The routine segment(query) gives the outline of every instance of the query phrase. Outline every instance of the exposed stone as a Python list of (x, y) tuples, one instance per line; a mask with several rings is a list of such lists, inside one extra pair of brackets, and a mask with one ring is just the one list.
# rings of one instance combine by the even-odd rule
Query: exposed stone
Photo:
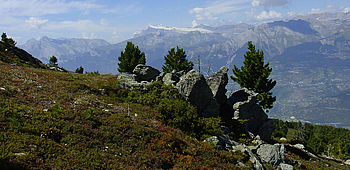
[(244, 89), (238, 91), (232, 94), (227, 103), (230, 105), (233, 104), (232, 108), (233, 110), (233, 119), (239, 119), (248, 120), (248, 121), (244, 123), (244, 127), (247, 131), (251, 132), (255, 132), (259, 131), (259, 128), (266, 122), (268, 117), (260, 105), (257, 104), (257, 93), (254, 93), (254, 92), (244, 88)]
[(25, 156), (27, 154), (23, 153), (15, 153), (16, 156)]
[(82, 74), (83, 74), (84, 70), (82, 66), (81, 66), (75, 70), (75, 73)]
[(284, 144), (277, 144), (273, 145), (267, 144), (262, 144), (257, 150), (257, 154), (263, 162), (269, 163), (275, 167), (278, 167), (279, 164), (284, 162), (285, 160), (285, 155), (284, 157), (285, 151), (285, 149)]
[(285, 170), (294, 170), (294, 167), (293, 166), (289, 164), (281, 163), (278, 167), (280, 168), (278, 169)]
[(165, 84), (170, 85), (168, 84), (176, 85), (177, 82), (179, 82), (181, 75), (179, 74), (174, 70), (173, 72), (169, 73), (165, 73), (164, 78), (163, 76), (162, 80), (164, 83)]
[(228, 68), (224, 66), (223, 67), (222, 67), (215, 73), (207, 78), (207, 80), (206, 80), (213, 94), (213, 97), (218, 101), (216, 102), (221, 105), (227, 100), (226, 91), (227, 93), (226, 86), (228, 83), (228, 75), (227, 77)]
[(244, 153), (245, 151), (248, 155), (249, 153), (250, 159), (250, 161), (254, 164), (254, 168), (257, 170), (264, 170), (264, 167), (261, 162), (259, 158), (259, 157), (256, 156), (249, 148), (245, 148)]
[(258, 134), (263, 141), (268, 142), (270, 141), (272, 133), (273, 133), (275, 127), (274, 126), (273, 121), (272, 119), (268, 119), (260, 128), (259, 126), (259, 130)]
[(125, 74), (121, 74), (117, 77), (119, 78), (117, 79), (121, 81), (120, 86), (121, 84), (122, 88), (126, 88), (132, 90), (147, 90), (146, 85), (150, 84), (150, 82), (145, 81), (137, 82), (136, 79), (136, 75), (129, 75)]
[(204, 117), (216, 117), (220, 116), (220, 106), (215, 99), (212, 99), (205, 109), (203, 110), (202, 115)]
[(211, 143), (217, 146), (218, 150), (224, 150), (228, 151), (233, 149), (237, 145), (239, 145), (240, 144), (230, 139), (228, 135), (219, 135), (217, 136), (213, 136), (208, 138), (203, 141), (204, 142)]
[(296, 148), (301, 149), (305, 149), (305, 146), (302, 144), (294, 144), (296, 145), (292, 145)]
[(207, 84), (205, 79), (203, 75), (199, 72), (194, 70), (190, 71), (180, 78), (180, 80), (176, 85), (176, 87), (181, 95), (183, 96), (185, 100), (190, 102), (193, 106), (197, 107), (197, 110), (200, 114), (203, 110), (209, 103), (213, 97), (211, 90)]
[(345, 161), (344, 164), (349, 165), (350, 165), (350, 159), (349, 159)]
[(154, 81), (156, 78), (160, 73), (160, 71), (150, 66), (142, 64), (138, 64), (134, 69), (132, 73), (136, 75), (136, 81)]

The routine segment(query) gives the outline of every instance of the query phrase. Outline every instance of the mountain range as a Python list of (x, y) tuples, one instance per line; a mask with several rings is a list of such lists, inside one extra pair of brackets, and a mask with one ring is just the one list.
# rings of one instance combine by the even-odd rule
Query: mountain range
[[(271, 78), (277, 80), (277, 84), (273, 91), (276, 96), (277, 100), (269, 114), (272, 117), (288, 120), (303, 121), (314, 123), (327, 124), (343, 127), (350, 127), (350, 108), (348, 107), (350, 92), (350, 13), (339, 12), (341, 13), (327, 13), (299, 16), (290, 20), (271, 22), (256, 26), (242, 23), (235, 25), (229, 25), (214, 27), (199, 25), (194, 28), (181, 28), (158, 26), (150, 26), (129, 40), (139, 47), (146, 54), (147, 64), (160, 69), (164, 62), (164, 57), (171, 48), (178, 46), (186, 51), (187, 57), (196, 64), (200, 63), (201, 71), (204, 75), (210, 75), (224, 65), (232, 69), (234, 65), (239, 66), (243, 65), (244, 55), (247, 50), (246, 42), (253, 41), (257, 48), (264, 51), (265, 61), (269, 62), (273, 70)], [(39, 40), (32, 39), (21, 47), (45, 63), (54, 54), (59, 60), (59, 65), (72, 70), (82, 65), (88, 72), (97, 70), (101, 73), (108, 73), (117, 74), (118, 57), (125, 47), (126, 41), (116, 44), (110, 44), (103, 40), (67, 39), (68, 38), (54, 39), (44, 37)], [(238, 85), (232, 82), (229, 87), (229, 92), (239, 89)]]

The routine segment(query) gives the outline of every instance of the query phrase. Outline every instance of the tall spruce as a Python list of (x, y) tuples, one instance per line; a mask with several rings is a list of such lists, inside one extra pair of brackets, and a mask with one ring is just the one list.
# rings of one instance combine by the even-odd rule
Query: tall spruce
[(239, 84), (242, 88), (244, 87), (248, 89), (258, 93), (258, 97), (259, 103), (264, 109), (271, 109), (273, 106), (273, 102), (277, 101), (275, 96), (274, 98), (271, 91), (276, 84), (276, 80), (268, 79), (273, 69), (269, 67), (269, 62), (264, 65), (264, 55), (263, 50), (258, 50), (256, 51), (255, 47), (252, 43), (252, 41), (248, 41), (248, 50), (244, 56), (245, 60), (243, 65), (240, 70), (235, 64), (233, 70), (234, 76), (231, 76), (231, 79)]
[(118, 69), (119, 72), (124, 73), (122, 72), (132, 73), (133, 69), (139, 64), (145, 64), (146, 62), (145, 53), (140, 51), (138, 46), (136, 46), (131, 42), (128, 41), (124, 51), (125, 52), (121, 51), (121, 56), (117, 58), (120, 62), (118, 64), (119, 68)]
[(164, 56), (165, 61), (165, 65), (162, 66), (163, 72), (165, 73), (169, 73), (173, 71), (174, 70), (179, 71), (183, 71), (187, 72), (191, 70), (192, 70), (194, 65), (192, 61), (188, 61), (186, 58), (186, 51), (183, 50), (183, 48), (179, 48), (177, 45), (176, 49), (176, 53), (175, 50), (175, 48), (173, 48), (169, 51), (167, 56)]

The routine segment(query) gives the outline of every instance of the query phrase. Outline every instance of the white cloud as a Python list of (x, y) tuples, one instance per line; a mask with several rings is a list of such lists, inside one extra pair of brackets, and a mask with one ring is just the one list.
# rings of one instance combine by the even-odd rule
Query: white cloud
[(280, 19), (282, 18), (282, 14), (278, 13), (274, 11), (268, 11), (270, 12), (264, 11), (262, 11), (262, 13), (256, 16), (255, 17), (256, 21), (264, 21), (269, 20)]
[(252, 7), (253, 6), (262, 6), (267, 7), (282, 6), (289, 4), (292, 0), (251, 0)]
[(277, 13), (277, 12), (272, 10), (270, 11), (263, 11), (259, 14), (256, 14), (257, 9), (253, 8), (252, 7), (251, 12), (246, 12), (247, 17), (247, 21), (261, 22), (273, 20), (277, 19), (281, 19), (283, 18), (281, 13)]
[(232, 13), (232, 12), (247, 8), (249, 7), (247, 6), (242, 5), (243, 3), (251, 1), (249, 0), (238, 0), (234, 1), (230, 0), (219, 0), (215, 2), (210, 6), (203, 8), (201, 8), (197, 7), (190, 10), (189, 11), (190, 14), (196, 14), (196, 20), (217, 20), (218, 18), (216, 15), (227, 13)]
[(320, 9), (318, 7), (317, 9), (313, 8), (312, 8), (310, 13), (308, 14), (316, 14), (324, 12)]
[(296, 12), (292, 11), (293, 12), (289, 12), (286, 14), (290, 17), (292, 17), (296, 16)]
[(49, 14), (57, 14), (66, 13), (72, 11), (81, 11), (86, 12), (90, 11), (94, 9), (101, 9), (104, 7), (102, 6), (94, 3), (83, 1), (84, 2), (79, 1), (65, 2), (67, 1), (57, 0), (39, 0), (41, 1), (35, 0), (11, 0), (7, 1), (1, 2), (0, 10), (3, 14), (7, 13), (13, 16), (41, 16)]
[(29, 18), (31, 19), (25, 20), (26, 27), (27, 26), (31, 28), (31, 29), (35, 29), (35, 30), (39, 29), (49, 21), (48, 19), (44, 19), (44, 20), (38, 18), (32, 17)]
[(346, 9), (345, 7), (343, 12), (346, 13), (350, 12), (350, 7), (346, 7)]
[(86, 39), (94, 39), (99, 38), (94, 34), (96, 33), (89, 33), (83, 32), (82, 35), (83, 38)]
[(192, 26), (193, 28), (197, 26), (198, 26), (198, 24), (196, 20), (193, 20), (192, 22)]

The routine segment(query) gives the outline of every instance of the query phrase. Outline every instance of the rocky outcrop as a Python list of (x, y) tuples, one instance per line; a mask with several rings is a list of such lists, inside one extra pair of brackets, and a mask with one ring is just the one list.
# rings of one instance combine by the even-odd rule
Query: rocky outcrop
[(75, 73), (82, 74), (83, 74), (84, 70), (82, 66), (81, 66), (75, 70)]
[(259, 135), (262, 140), (267, 141), (270, 139), (272, 133), (274, 128), (272, 120), (268, 119), (267, 115), (260, 105), (257, 104), (257, 96), (258, 94), (250, 90), (244, 88), (233, 93), (221, 107), (221, 116), (224, 121), (230, 122), (231, 119), (237, 120), (241, 119), (246, 121), (243, 125), (244, 129), (249, 132), (253, 133), (255, 135)]
[(277, 144), (273, 145), (267, 144), (262, 144), (257, 150), (257, 154), (261, 159), (262, 162), (265, 162), (270, 164), (274, 166), (274, 167), (278, 167), (281, 163), (285, 161), (285, 148), (283, 144)]
[(207, 83), (211, 90), (213, 95), (213, 98), (216, 99), (217, 103), (220, 105), (222, 105), (225, 101), (226, 103), (227, 98), (226, 94), (227, 90), (226, 91), (226, 86), (228, 83), (228, 78), (227, 71), (228, 73), (228, 68), (224, 66), (225, 67), (221, 67), (219, 71), (210, 76), (206, 79)]
[(183, 96), (185, 100), (190, 102), (193, 106), (197, 107), (197, 112), (201, 113), (209, 103), (213, 97), (212, 91), (211, 90), (206, 81), (206, 80), (203, 75), (199, 72), (195, 70), (191, 70), (183, 76), (181, 77), (179, 82), (174, 86), (178, 89), (179, 93)]
[(141, 64), (139, 64), (134, 68), (133, 72), (136, 76), (136, 81), (142, 82), (140, 81), (146, 81), (150, 82), (155, 80), (156, 78), (160, 73), (160, 71), (150, 66), (145, 65)]

